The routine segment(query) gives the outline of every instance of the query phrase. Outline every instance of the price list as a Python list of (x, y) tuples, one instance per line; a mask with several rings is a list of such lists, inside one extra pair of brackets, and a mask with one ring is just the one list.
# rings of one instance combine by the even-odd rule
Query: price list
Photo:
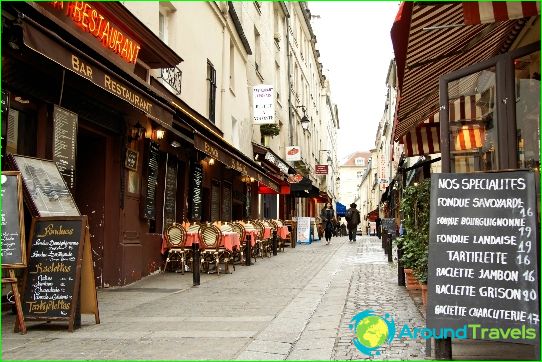
[[(534, 175), (526, 171), (466, 174), (433, 174), (431, 181), (431, 199), (428, 280), (428, 297), (427, 324), (429, 328), (460, 328), (467, 324), (479, 326), (468, 328), (470, 338), (495, 339), (514, 342), (536, 343), (539, 329), (539, 310), (537, 256), (537, 230)], [(489, 331), (495, 331), (493, 336), (488, 335)], [(485, 327), (487, 334), (481, 333)]]
[(77, 266), (80, 261), (80, 253), (82, 222), (78, 220), (50, 220), (44, 219), (36, 222), (33, 235), (32, 235), (23, 305), (25, 317), (36, 318), (68, 318), (72, 307), (77, 277)]
[(2, 265), (20, 264), (24, 263), (22, 252), (21, 235), (21, 226), (19, 222), (20, 217), (19, 212), (18, 183), (17, 175), (1, 174), (1, 196), (2, 200), (1, 217), (1, 228), (2, 232), (1, 247), (1, 253)]
[(177, 162), (173, 163), (174, 164), (168, 163), (166, 172), (165, 185), (164, 208), (164, 230), (174, 223), (176, 218), (176, 203), (177, 181)]
[(76, 142), (77, 140), (77, 126), (78, 118), (77, 114), (71, 112), (55, 105), (53, 116), (54, 121), (53, 142), (53, 160), (57, 166), (59, 171), (69, 188), (73, 190), (75, 183)]
[(190, 178), (190, 219), (196, 221), (200, 221), (202, 216), (202, 194), (203, 172), (203, 168), (198, 164), (193, 164), (192, 166)]

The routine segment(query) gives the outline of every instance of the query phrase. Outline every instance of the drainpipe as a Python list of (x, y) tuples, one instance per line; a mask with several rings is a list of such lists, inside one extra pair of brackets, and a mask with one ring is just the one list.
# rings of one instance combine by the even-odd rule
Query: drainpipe
[[(222, 33), (223, 31), (223, 40), (222, 63), (222, 76), (221, 99), (221, 129), (225, 130), (227, 128), (231, 129), (231, 124), (230, 127), (225, 127), (225, 107), (226, 83), (227, 79), (226, 74), (226, 66), (227, 62), (226, 55), (226, 51), (230, 49), (228, 40), (226, 34), (226, 16), (224, 13), (225, 20), (223, 27)], [(231, 140), (234, 137), (230, 134)]]

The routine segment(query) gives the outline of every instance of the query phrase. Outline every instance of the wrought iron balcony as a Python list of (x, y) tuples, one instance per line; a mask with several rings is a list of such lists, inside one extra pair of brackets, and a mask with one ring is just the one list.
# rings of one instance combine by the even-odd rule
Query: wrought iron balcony
[(181, 95), (182, 72), (179, 68), (175, 67), (170, 68), (160, 68), (160, 77), (157, 79), (163, 79), (172, 89), (176, 91), (176, 95)]

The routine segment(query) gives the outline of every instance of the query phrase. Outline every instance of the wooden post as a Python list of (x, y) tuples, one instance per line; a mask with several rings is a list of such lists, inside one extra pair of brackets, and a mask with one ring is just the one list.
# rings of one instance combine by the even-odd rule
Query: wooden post
[(251, 245), (251, 236), (247, 234), (246, 237), (246, 244), (245, 249), (246, 247), (245, 254), (245, 264), (246, 266), (250, 266), (251, 265), (251, 261), (252, 255), (251, 257), (252, 252)]
[(272, 250), (273, 256), (276, 256), (277, 254), (277, 242), (278, 244), (277, 237), (277, 232), (278, 231), (274, 230), (272, 232)]
[(9, 278), (3, 278), (1, 283), (10, 283), (15, 301), (17, 315), (14, 328), (15, 333), (19, 332), (22, 334), (26, 334), (27, 330), (24, 321), (24, 316), (22, 311), (22, 307), (20, 294), (18, 289), (17, 280), (15, 273), (13, 269), (9, 269)]
[(392, 247), (392, 243), (393, 241), (392, 236), (391, 234), (386, 232), (385, 235), (386, 235), (387, 243), (386, 242), (387, 250), (386, 252), (388, 256), (388, 262), (393, 262)]

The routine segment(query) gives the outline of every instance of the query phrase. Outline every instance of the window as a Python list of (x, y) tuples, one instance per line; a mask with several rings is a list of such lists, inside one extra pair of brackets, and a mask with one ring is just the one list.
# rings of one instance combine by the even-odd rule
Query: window
[(260, 34), (256, 28), (254, 28), (255, 38), (255, 68), (256, 72), (260, 78), (262, 78), (261, 71), (261, 38)]
[(240, 149), (240, 145), (239, 132), (240, 134), (239, 126), (239, 122), (233, 116), (232, 118), (232, 144), (236, 149)]
[(216, 97), (216, 86), (217, 88), (216, 79), (216, 71), (212, 63), (208, 59), (207, 64), (207, 73), (209, 104), (208, 102), (209, 108), (209, 121), (215, 124), (215, 119)]
[(275, 87), (276, 95), (276, 99), (280, 104), (281, 83), (281, 79), (280, 68), (279, 64), (275, 63)]
[(355, 159), (355, 165), (358, 166), (365, 166), (365, 160), (366, 159), (359, 157)]
[(229, 75), (230, 82), (229, 84), (230, 90), (235, 91), (235, 48), (233, 42), (230, 42), (230, 77)]

